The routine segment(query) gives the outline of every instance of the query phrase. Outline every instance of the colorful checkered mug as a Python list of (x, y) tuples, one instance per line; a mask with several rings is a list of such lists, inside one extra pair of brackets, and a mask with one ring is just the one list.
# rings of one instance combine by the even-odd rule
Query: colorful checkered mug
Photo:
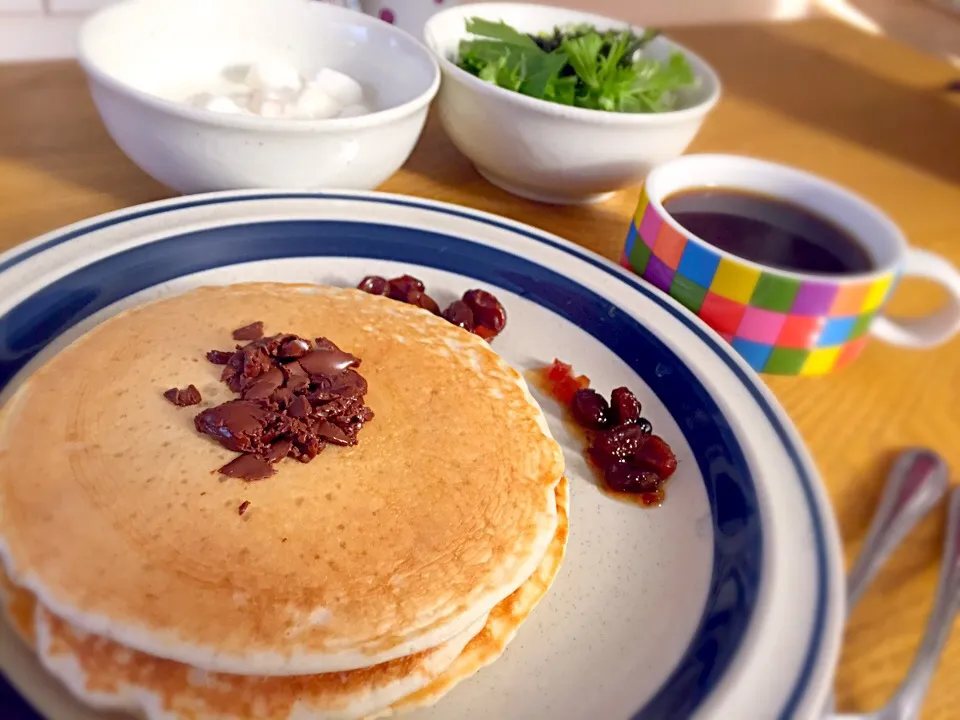
[[(927, 348), (945, 342), (960, 330), (960, 273), (939, 255), (909, 247), (897, 225), (874, 206), (842, 187), (797, 169), (745, 157), (717, 155), (687, 155), (659, 166), (647, 176), (620, 263), (686, 306), (731, 343), (755, 371), (799, 376), (825, 374), (850, 362), (861, 352), (870, 334), (896, 345)], [(779, 198), (804, 207), (846, 229), (870, 254), (875, 269), (861, 273), (822, 275), (784, 270), (759, 264), (718, 249), (684, 229), (664, 209), (663, 200), (674, 192), (707, 187), (740, 190)], [(901, 276), (925, 277), (943, 286), (950, 295), (948, 305), (924, 317), (894, 320), (880, 311)]]

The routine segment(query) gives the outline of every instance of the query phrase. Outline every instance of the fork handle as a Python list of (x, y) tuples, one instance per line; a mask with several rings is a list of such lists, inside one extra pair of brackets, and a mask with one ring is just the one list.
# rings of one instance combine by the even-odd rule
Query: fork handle
[(922, 705), (939, 660), (940, 655), (953, 627), (953, 621), (960, 607), (960, 488), (954, 488), (949, 495), (947, 524), (940, 576), (934, 603), (923, 639), (916, 653), (913, 664), (898, 689), (891, 704), (897, 708), (896, 720), (914, 720), (919, 717)]
[(900, 454), (889, 471), (883, 494), (865, 540), (856, 561), (850, 570), (847, 582), (847, 608), (849, 613), (856, 604), (878, 570), (916, 524), (936, 506), (947, 492), (948, 484), (948, 469), (943, 459), (933, 451), (921, 448), (912, 448)]

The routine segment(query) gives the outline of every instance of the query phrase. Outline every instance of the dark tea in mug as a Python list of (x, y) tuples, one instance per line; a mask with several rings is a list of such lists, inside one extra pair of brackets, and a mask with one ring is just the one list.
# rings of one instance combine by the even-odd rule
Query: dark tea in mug
[(862, 273), (876, 269), (871, 255), (855, 237), (840, 226), (808, 209), (783, 199), (747, 191), (711, 187), (685, 189), (667, 196), (663, 202), (664, 210), (689, 232), (707, 243), (736, 256), (763, 265), (794, 272), (836, 275)]

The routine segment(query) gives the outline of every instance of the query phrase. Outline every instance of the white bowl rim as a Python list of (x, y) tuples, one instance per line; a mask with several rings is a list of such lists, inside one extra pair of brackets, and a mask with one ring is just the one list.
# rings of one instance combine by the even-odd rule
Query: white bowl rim
[(200, 123), (246, 130), (283, 133), (320, 133), (383, 126), (415, 113), (431, 102), (439, 90), (441, 75), (435, 55), (417, 38), (377, 18), (332, 4), (317, 2), (315, 12), (325, 12), (343, 16), (367, 26), (379, 23), (375, 27), (399, 37), (427, 60), (432, 69), (432, 76), (428, 88), (415, 98), (399, 105), (358, 116), (310, 120), (289, 118), (267, 118), (257, 115), (227, 114), (192, 106), (160, 97), (117, 79), (91, 59), (88, 48), (88, 36), (91, 26), (101, 18), (129, 5), (166, 4), (165, 0), (122, 0), (103, 7), (91, 14), (82, 24), (78, 33), (77, 60), (88, 76), (116, 91), (130, 96), (156, 110)]
[(547, 12), (563, 11), (582, 18), (581, 22), (596, 25), (601, 24), (618, 25), (642, 33), (644, 28), (611, 17), (569, 8), (533, 3), (499, 2), (480, 2), (454, 5), (431, 16), (426, 23), (423, 32), (424, 43), (435, 56), (443, 70), (452, 74), (456, 81), (465, 83), (479, 92), (506, 99), (528, 108), (564, 118), (615, 125), (631, 125), (638, 126), (671, 124), (705, 115), (718, 103), (721, 93), (721, 83), (717, 72), (701, 56), (665, 35), (658, 36), (671, 45), (672, 50), (679, 51), (689, 58), (696, 60), (704, 70), (697, 76), (709, 86), (710, 92), (706, 98), (689, 107), (657, 113), (624, 113), (568, 106), (532, 97), (491, 84), (480, 79), (459, 67), (440, 52), (430, 40), (431, 30), (443, 17), (456, 15), (468, 16), (470, 11), (480, 11), (487, 16), (499, 8), (517, 8)]

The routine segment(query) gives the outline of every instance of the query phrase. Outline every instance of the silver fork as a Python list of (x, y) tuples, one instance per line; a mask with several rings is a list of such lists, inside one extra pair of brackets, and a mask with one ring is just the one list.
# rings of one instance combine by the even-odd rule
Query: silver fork
[[(877, 571), (914, 526), (940, 501), (948, 488), (948, 469), (944, 461), (934, 452), (924, 449), (910, 449), (901, 454), (891, 469), (882, 498), (859, 556), (851, 569), (848, 580), (847, 600), (849, 613), (873, 579)], [(960, 491), (956, 490), (950, 496), (948, 523), (940, 582), (924, 640), (916, 654), (913, 665), (891, 700), (876, 712), (858, 715), (834, 715), (833, 696), (829, 699), (826, 716), (838, 720), (911, 720), (917, 716), (960, 602), (960, 564), (957, 557), (960, 544)]]

